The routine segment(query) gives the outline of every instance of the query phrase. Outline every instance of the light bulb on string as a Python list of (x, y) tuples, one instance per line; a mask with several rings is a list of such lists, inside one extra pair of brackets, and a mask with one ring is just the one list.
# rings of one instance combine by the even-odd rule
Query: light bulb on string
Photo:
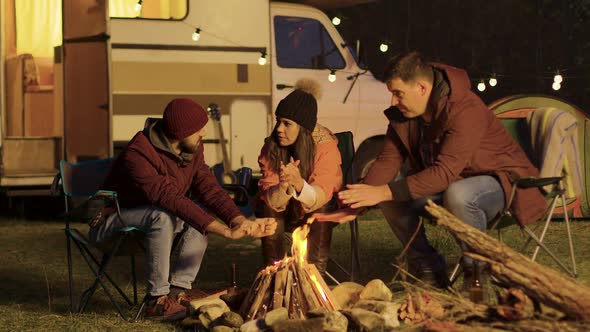
[(262, 66), (266, 64), (267, 63), (266, 54), (267, 56), (266, 51), (262, 51), (261, 54), (261, 55), (258, 60), (258, 64)]
[(480, 92), (483, 92), (486, 88), (486, 86), (483, 80), (482, 80), (478, 83), (477, 88)]
[(387, 52), (388, 48), (389, 47), (387, 43), (381, 43), (379, 47), (380, 51), (383, 53)]
[(553, 82), (552, 87), (552, 89), (556, 91), (560, 90), (561, 86), (562, 85), (558, 82)]
[[(563, 82), (563, 76), (559, 73), (561, 72), (557, 71), (555, 76), (554, 77), (554, 83), (559, 83), (559, 84)], [(556, 88), (555, 90), (557, 90)]]
[(196, 28), (194, 33), (192, 35), (192, 40), (196, 42), (197, 41), (200, 39), (200, 34), (201, 30), (200, 28)]
[(332, 19), (332, 21), (333, 25), (337, 26), (341, 23), (341, 19), (337, 16), (334, 16)]
[(134, 6), (134, 11), (139, 12), (141, 10), (142, 6), (142, 4), (143, 0), (138, 0), (138, 1)]
[(495, 87), (496, 86), (498, 82), (496, 76), (495, 72), (491, 77), (488, 82), (491, 87)]
[(328, 81), (332, 83), (336, 81), (336, 71), (332, 69), (331, 71), (330, 69), (330, 74), (328, 76)]

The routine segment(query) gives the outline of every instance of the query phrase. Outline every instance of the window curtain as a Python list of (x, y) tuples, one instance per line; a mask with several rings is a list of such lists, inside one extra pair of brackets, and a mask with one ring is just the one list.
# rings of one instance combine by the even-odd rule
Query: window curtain
[(138, 2), (138, 0), (109, 0), (109, 17), (130, 18), (138, 17), (157, 19), (179, 19), (184, 17), (187, 12), (187, 0), (144, 0), (142, 4), (142, 9), (140, 14), (133, 9)]
[(61, 44), (62, 34), (62, 9), (61, 0), (15, 0), (16, 26), (16, 44), (17, 54), (30, 53), (35, 57), (53, 57), (53, 47)]

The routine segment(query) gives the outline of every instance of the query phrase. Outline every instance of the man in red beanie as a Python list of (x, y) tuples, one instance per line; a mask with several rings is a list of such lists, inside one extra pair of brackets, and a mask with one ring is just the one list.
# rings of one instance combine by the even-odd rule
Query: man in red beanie
[[(166, 107), (162, 119), (135, 135), (124, 151), (120, 154), (104, 184), (104, 189), (118, 192), (121, 206), (121, 216), (127, 225), (136, 227), (145, 232), (147, 293), (146, 317), (161, 320), (174, 320), (184, 318), (190, 299), (186, 291), (190, 289), (200, 267), (207, 244), (207, 233), (214, 233), (230, 239), (238, 239), (247, 235), (258, 237), (272, 235), (277, 227), (274, 218), (262, 218), (251, 221), (244, 217), (225, 191), (217, 182), (204, 160), (202, 138), (205, 134), (205, 126), (208, 120), (206, 111), (191, 99), (179, 98), (171, 101)], [(99, 215), (88, 235), (92, 241), (101, 242), (110, 239), (122, 226), (115, 213), (108, 214), (105, 209), (104, 215)], [(177, 242), (175, 249), (177, 256), (174, 265), (170, 266), (171, 249), (176, 236)], [(221, 223), (199, 206), (197, 202), (203, 205), (226, 224)], [(192, 194), (194, 200), (187, 197), (188, 192)]]

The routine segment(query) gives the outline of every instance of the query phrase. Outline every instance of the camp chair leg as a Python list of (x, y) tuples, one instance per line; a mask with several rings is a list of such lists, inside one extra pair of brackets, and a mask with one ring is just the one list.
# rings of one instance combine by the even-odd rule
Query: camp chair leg
[(74, 298), (73, 294), (74, 290), (73, 281), (73, 266), (71, 248), (71, 239), (68, 233), (67, 229), (65, 230), (66, 240), (67, 253), (68, 273), (68, 284), (69, 288), (70, 308), (70, 312), (75, 312), (77, 308), (74, 307)]
[[(572, 270), (575, 278), (577, 275), (575, 257), (573, 243), (568, 215), (564, 207), (564, 211), (565, 211), (564, 215), (568, 237), (570, 255), (572, 264)], [(561, 196), (562, 202), (562, 206), (566, 207), (566, 202), (564, 193)]]
[(351, 276), (351, 281), (355, 281), (360, 275), (361, 269), (359, 243), (359, 232), (358, 219), (354, 219), (350, 224), (351, 236), (351, 271), (350, 278)]
[(131, 255), (131, 270), (132, 274), (133, 294), (133, 304), (137, 306), (138, 300), (137, 287), (137, 283), (135, 267), (135, 256), (133, 255)]
[(575, 278), (575, 274), (570, 271), (553, 253), (553, 252), (548, 249), (543, 242), (541, 242), (539, 238), (529, 229), (525, 226), (523, 229), (537, 244), (539, 246), (549, 255), (566, 273)]
[(458, 273), (461, 267), (462, 263), (461, 264), (462, 259), (460, 257), (458, 264), (457, 262), (449, 278), (451, 286), (457, 281), (458, 277)]
[[(541, 242), (543, 242), (545, 236), (553, 214), (557, 201), (557, 195), (552, 201), (550, 209), (545, 221), (539, 240)], [(537, 245), (531, 258), (534, 262), (536, 259), (536, 257), (539, 251), (540, 247), (541, 246)]]
[(325, 275), (336, 284), (338, 285), (341, 283), (327, 271), (326, 270)]
[(137, 322), (143, 317), (146, 304), (148, 299), (148, 296), (147, 293), (142, 301), (140, 306), (134, 318), (134, 322)]

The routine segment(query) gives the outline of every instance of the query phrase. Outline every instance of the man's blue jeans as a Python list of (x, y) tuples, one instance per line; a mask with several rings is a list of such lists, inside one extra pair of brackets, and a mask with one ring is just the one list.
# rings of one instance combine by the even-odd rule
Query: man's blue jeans
[[(424, 208), (427, 199), (431, 199), (440, 205), (441, 201), (443, 206), (462, 221), (480, 230), (486, 232), (487, 224), (493, 219), (504, 209), (505, 201), (503, 189), (496, 178), (486, 175), (481, 175), (460, 180), (453, 183), (441, 194), (408, 202), (387, 201), (379, 205), (385, 217), (393, 231), (404, 246), (409, 242), (418, 225), (420, 216), (430, 217)], [(439, 254), (429, 243), (422, 226), (415, 239), (409, 246), (407, 254), (409, 265), (415, 269), (428, 268), (435, 264), (440, 258)], [(471, 264), (471, 259), (464, 258), (464, 263)]]
[[(121, 215), (127, 225), (136, 227), (145, 233), (146, 263), (147, 295), (158, 296), (168, 294), (171, 285), (188, 289), (192, 289), (192, 283), (195, 279), (200, 267), (208, 242), (207, 237), (175, 216), (166, 211), (153, 206), (144, 206), (135, 208), (121, 210)], [(111, 214), (102, 225), (90, 229), (89, 234), (90, 241), (99, 243), (107, 240), (117, 234), (117, 230), (122, 227), (116, 218), (116, 214)], [(170, 269), (173, 242), (177, 234), (181, 234), (174, 250), (176, 257), (172, 269)]]

